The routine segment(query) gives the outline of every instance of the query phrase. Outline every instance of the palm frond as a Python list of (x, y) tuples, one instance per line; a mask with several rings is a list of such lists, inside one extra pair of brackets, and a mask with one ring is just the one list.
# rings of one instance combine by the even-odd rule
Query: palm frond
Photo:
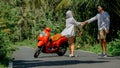
[(61, 9), (63, 8), (71, 5), (71, 0), (61, 0), (61, 1), (56, 8), (56, 10)]

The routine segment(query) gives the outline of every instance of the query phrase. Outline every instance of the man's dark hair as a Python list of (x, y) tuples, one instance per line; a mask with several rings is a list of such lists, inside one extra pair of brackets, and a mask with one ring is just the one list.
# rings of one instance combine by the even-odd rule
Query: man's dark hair
[(97, 6), (101, 6), (103, 10), (105, 10), (105, 6), (103, 5), (99, 5)]
[(104, 5), (100, 5), (103, 9), (104, 10), (105, 10), (105, 6)]

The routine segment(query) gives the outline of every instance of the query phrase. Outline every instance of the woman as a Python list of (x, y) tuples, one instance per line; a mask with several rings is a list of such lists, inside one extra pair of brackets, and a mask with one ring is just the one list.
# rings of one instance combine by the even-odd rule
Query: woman
[(74, 57), (74, 47), (75, 39), (75, 35), (74, 26), (76, 26), (80, 25), (80, 22), (78, 22), (73, 18), (72, 11), (68, 10), (66, 13), (66, 28), (62, 31), (61, 35), (62, 33), (62, 36), (66, 36), (69, 40), (70, 46), (70, 55), (68, 56), (73, 57)]

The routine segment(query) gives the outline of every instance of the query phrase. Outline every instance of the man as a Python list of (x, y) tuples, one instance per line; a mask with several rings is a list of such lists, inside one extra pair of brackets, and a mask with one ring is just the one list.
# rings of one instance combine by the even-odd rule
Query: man
[(98, 26), (98, 39), (101, 44), (102, 49), (102, 53), (98, 56), (107, 57), (106, 49), (107, 49), (106, 35), (109, 33), (110, 19), (110, 18), (109, 14), (105, 11), (104, 12), (104, 7), (100, 5), (98, 7), (98, 11), (99, 13), (95, 16), (92, 18), (86, 21), (82, 22), (82, 24), (83, 26), (87, 24), (88, 23), (90, 23), (96, 20), (97, 20)]

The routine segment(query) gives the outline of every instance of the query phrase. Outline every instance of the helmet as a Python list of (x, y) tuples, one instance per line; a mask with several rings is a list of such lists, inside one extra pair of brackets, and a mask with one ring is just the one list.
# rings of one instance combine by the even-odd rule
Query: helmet
[(50, 32), (51, 29), (48, 27), (46, 27), (45, 30), (49, 32)]

